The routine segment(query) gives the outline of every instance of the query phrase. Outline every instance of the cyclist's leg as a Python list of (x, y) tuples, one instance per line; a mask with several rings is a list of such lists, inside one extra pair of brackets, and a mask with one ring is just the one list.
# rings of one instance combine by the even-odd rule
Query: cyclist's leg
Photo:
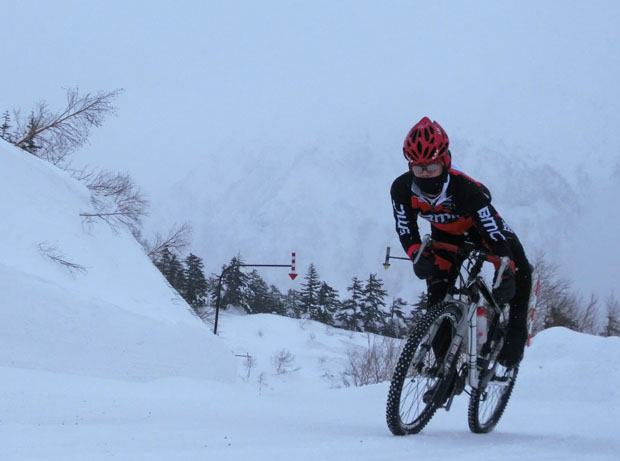
[[(449, 288), (453, 285), (456, 275), (449, 272), (437, 272), (433, 278), (427, 279), (427, 285), (428, 307), (433, 306), (443, 301)], [(447, 323), (440, 327), (432, 343), (432, 345), (435, 356), (439, 360), (445, 356), (452, 339), (450, 327)]]
[(516, 274), (515, 272), (516, 292), (514, 299), (510, 302), (510, 313), (506, 341), (498, 359), (504, 364), (508, 366), (512, 366), (516, 365), (521, 361), (527, 338), (527, 315), (528, 305), (531, 288), (531, 267), (520, 243), (517, 240), (512, 246), (513, 257), (515, 264)]
[[(447, 293), (448, 289), (452, 286), (457, 275), (447, 272), (435, 278), (435, 280), (427, 280), (428, 305), (432, 306), (443, 301)], [(440, 326), (431, 344), (432, 349), (438, 366), (442, 365), (452, 341), (453, 336), (452, 331), (452, 325), (446, 322)], [(453, 393), (453, 391), (456, 381), (456, 373), (449, 377), (452, 381), (444, 393), (440, 406), (443, 406)], [(441, 385), (442, 381), (438, 381), (436, 386), (426, 392), (424, 397), (425, 401), (434, 395), (436, 387)]]

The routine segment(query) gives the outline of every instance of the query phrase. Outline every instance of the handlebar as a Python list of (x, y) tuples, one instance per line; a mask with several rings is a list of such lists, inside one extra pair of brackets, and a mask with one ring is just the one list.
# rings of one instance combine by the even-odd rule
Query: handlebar
[[(476, 248), (470, 244), (463, 247), (443, 242), (435, 241), (427, 234), (423, 236), (421, 247), (417, 250), (417, 254), (413, 261), (414, 264), (417, 263), (423, 252), (428, 246), (460, 255), (466, 257), (473, 251), (477, 251), (480, 256), (485, 260), (494, 264), (497, 268), (497, 275), (494, 283), (493, 288), (497, 288), (501, 282), (503, 273), (510, 264), (510, 259), (505, 256), (501, 257), (488, 254)], [(386, 253), (386, 260), (383, 266), (387, 269), (389, 266), (389, 258), (404, 259), (410, 259), (389, 256), (389, 246)]]

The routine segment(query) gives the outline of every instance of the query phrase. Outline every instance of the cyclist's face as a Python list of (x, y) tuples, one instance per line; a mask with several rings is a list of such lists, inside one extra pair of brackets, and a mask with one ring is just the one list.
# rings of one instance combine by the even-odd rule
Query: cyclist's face
[(440, 163), (436, 162), (434, 163), (415, 165), (411, 168), (413, 173), (416, 177), (427, 178), (432, 178), (441, 175), (444, 166)]

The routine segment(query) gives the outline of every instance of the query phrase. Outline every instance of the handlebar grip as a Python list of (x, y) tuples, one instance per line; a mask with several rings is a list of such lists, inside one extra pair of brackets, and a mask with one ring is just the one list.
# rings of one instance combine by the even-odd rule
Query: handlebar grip
[(390, 258), (390, 246), (387, 246), (386, 251), (385, 261), (383, 265), (385, 269), (388, 269), (390, 266), (389, 260)]
[(414, 258), (413, 262), (414, 266), (419, 260), (422, 254), (422, 253), (428, 245), (431, 240), (430, 236), (427, 234), (422, 238), (422, 243), (420, 247), (417, 251), (416, 257)]

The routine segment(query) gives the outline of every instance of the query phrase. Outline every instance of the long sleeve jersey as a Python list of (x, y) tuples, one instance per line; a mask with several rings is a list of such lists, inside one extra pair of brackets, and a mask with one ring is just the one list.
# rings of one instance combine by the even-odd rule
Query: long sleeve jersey
[(441, 241), (458, 244), (467, 239), (477, 244), (481, 244), (488, 248), (496, 255), (512, 257), (512, 242), (518, 242), (517, 237), (491, 204), (491, 195), (485, 186), (457, 170), (451, 168), (440, 195), (432, 199), (424, 196), (413, 180), (413, 173), (407, 172), (395, 179), (391, 188), (391, 194), (396, 230), (403, 248), (410, 258), (421, 243), (417, 221), (418, 216), (430, 222), (433, 238)]

